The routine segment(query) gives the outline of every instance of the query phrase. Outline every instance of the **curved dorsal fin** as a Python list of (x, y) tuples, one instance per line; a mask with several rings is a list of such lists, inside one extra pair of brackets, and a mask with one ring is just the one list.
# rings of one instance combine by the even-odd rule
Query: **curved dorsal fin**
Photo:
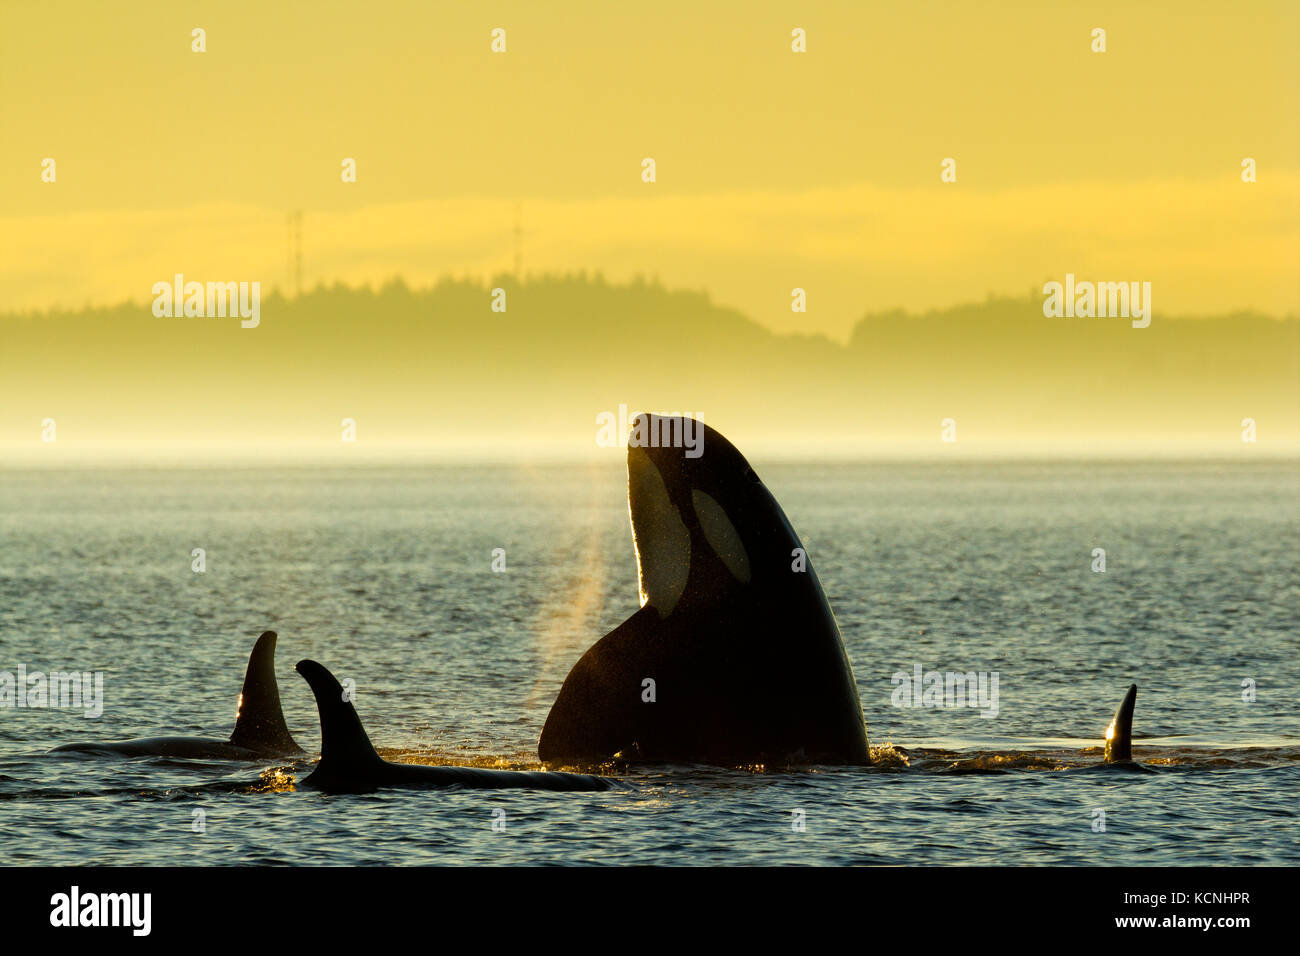
[(321, 727), (321, 758), (315, 772), (330, 775), (342, 773), (350, 775), (357, 771), (378, 766), (383, 762), (371, 744), (352, 703), (344, 698), (343, 688), (331, 672), (321, 664), (311, 660), (300, 660), (295, 668), (309, 683), (317, 702)]
[(277, 636), (276, 632), (268, 630), (260, 636), (250, 656), (241, 694), (235, 727), (230, 738), (230, 744), (261, 752), (282, 753), (302, 752), (288, 730), (283, 716), (274, 667), (274, 659)]
[(1137, 691), (1137, 684), (1132, 684), (1117, 710), (1106, 732), (1105, 749), (1105, 762), (1127, 761), (1132, 759), (1131, 750), (1132, 721)]

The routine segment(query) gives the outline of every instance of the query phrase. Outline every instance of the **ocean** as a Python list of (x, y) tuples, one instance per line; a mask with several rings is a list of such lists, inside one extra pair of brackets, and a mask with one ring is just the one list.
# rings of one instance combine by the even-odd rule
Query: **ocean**
[[(292, 664), (310, 656), (355, 682), (355, 705), (373, 741), (389, 759), (535, 769), (537, 736), (565, 674), (584, 650), (639, 606), (620, 455), (592, 464), (0, 468), (0, 672), (103, 672), (102, 715), (88, 719), (79, 708), (0, 706), (0, 821), (7, 864), (1061, 864), (1300, 864), (1300, 639), (1300, 467), (1293, 461), (754, 463), (801, 536), (844, 634), (877, 764), (868, 768), (611, 767), (618, 787), (603, 793), (431, 790), (341, 796), (294, 788), (312, 762), (245, 764), (47, 753), (61, 743), (165, 735), (229, 736), (249, 650), (265, 628), (280, 633), (277, 670), (287, 724), (305, 750), (320, 748), (315, 702)], [(919, 670), (997, 675), (997, 708), (899, 706), (899, 688)], [(1153, 773), (1100, 770), (1102, 733), (1130, 683), (1138, 683), (1134, 756)], [(494, 549), (504, 549), (505, 571), (493, 571)]]

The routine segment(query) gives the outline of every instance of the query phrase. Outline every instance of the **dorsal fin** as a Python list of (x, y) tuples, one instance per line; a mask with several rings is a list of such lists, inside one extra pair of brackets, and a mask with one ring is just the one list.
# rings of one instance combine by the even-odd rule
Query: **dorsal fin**
[(241, 694), (235, 727), (230, 738), (231, 744), (259, 752), (276, 753), (301, 753), (300, 749), (290, 734), (283, 716), (274, 667), (274, 660), (277, 636), (276, 632), (268, 630), (260, 636), (250, 656)]
[(371, 744), (352, 703), (344, 698), (343, 688), (331, 672), (321, 664), (311, 660), (300, 660), (295, 668), (309, 683), (317, 702), (321, 727), (321, 758), (315, 773), (353, 776), (356, 772), (379, 766), (383, 762)]
[(1106, 732), (1105, 749), (1105, 762), (1128, 761), (1132, 759), (1131, 750), (1132, 721), (1137, 691), (1137, 684), (1132, 684), (1117, 710)]

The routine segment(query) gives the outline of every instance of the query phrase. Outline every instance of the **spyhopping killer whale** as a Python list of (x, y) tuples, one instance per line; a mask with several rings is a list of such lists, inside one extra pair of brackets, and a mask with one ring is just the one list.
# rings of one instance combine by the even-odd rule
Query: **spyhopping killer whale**
[(308, 682), (316, 699), (321, 723), (321, 758), (315, 770), (302, 782), (303, 786), (334, 793), (368, 792), (383, 787), (425, 788), (458, 786), (465, 788), (516, 788), (561, 791), (596, 791), (612, 789), (609, 779), (591, 775), (551, 772), (516, 771), (394, 763), (383, 760), (374, 749), (351, 702), (346, 699), (341, 685), (327, 668), (313, 660), (301, 660), (295, 668)]
[(869, 764), (867, 735), (853, 673), (833, 613), (799, 539), (779, 504), (738, 450), (717, 431), (689, 417), (636, 416), (627, 453), (629, 515), (638, 569), (641, 608), (586, 651), (569, 672), (542, 730), (537, 751), (544, 763), (577, 765), (616, 760), (726, 765), (775, 764)]
[(75, 751), (114, 754), (134, 757), (153, 756), (200, 759), (256, 760), (270, 757), (304, 755), (290, 734), (283, 716), (274, 667), (277, 633), (269, 630), (261, 634), (251, 653), (240, 697), (235, 727), (229, 739), (189, 737), (166, 737), (140, 738), (114, 742), (88, 742), (67, 744), (54, 748), (53, 752)]

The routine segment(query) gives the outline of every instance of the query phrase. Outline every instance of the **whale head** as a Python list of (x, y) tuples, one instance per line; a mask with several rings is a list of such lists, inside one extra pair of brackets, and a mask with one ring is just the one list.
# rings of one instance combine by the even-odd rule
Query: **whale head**
[(627, 455), (629, 515), (637, 561), (641, 606), (650, 606), (664, 619), (683, 605), (716, 600), (739, 587), (751, 587), (789, 569), (798, 540), (783, 512), (745, 457), (719, 432), (692, 418), (641, 414), (634, 419)]

